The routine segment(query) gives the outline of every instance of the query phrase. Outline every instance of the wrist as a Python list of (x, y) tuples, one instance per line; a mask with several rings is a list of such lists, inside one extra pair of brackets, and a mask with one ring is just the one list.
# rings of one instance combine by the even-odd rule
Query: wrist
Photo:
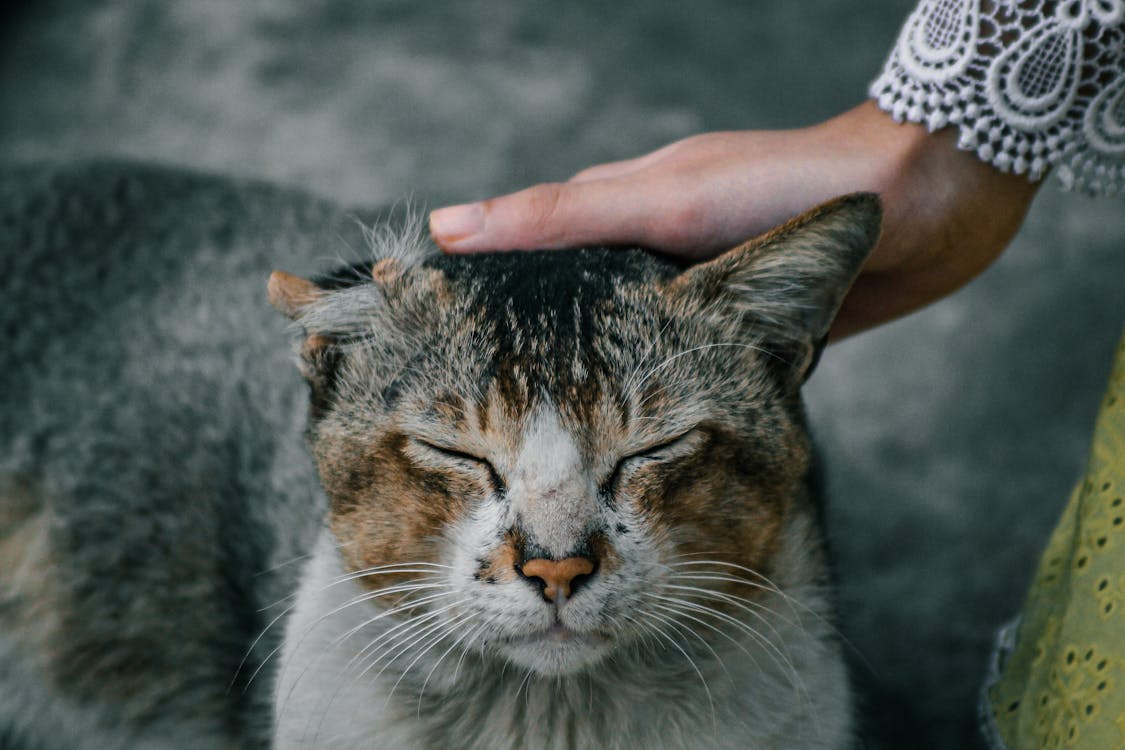
[(1018, 229), (1039, 185), (1023, 176), (1004, 173), (957, 147), (956, 130), (948, 128), (933, 132), (915, 123), (897, 123), (870, 100), (822, 125), (826, 136), (845, 146), (840, 150), (863, 162), (861, 188), (879, 192), (884, 205), (883, 233), (839, 315), (835, 335), (853, 332), (910, 312), (954, 291), (982, 271), (998, 257)]
[(845, 140), (851, 150), (870, 163), (866, 170), (870, 188), (882, 195), (885, 215), (883, 236), (864, 269), (868, 271), (913, 272), (945, 266), (960, 273), (980, 271), (997, 256), (1018, 228), (1040, 184), (1023, 175), (1007, 174), (980, 160), (976, 154), (958, 148), (956, 130), (948, 127), (931, 133), (922, 125), (908, 122), (898, 123), (869, 100), (825, 124), (832, 126), (832, 137)]

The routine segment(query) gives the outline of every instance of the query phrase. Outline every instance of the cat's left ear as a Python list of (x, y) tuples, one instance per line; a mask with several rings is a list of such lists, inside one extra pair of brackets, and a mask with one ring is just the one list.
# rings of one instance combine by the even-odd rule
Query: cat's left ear
[(785, 366), (787, 377), (799, 384), (812, 372), (838, 309), (879, 236), (882, 214), (879, 197), (872, 193), (855, 193), (824, 203), (765, 234), (727, 252), (713, 260), (690, 268), (668, 284), (667, 292), (684, 300), (691, 308), (721, 317), (724, 322), (736, 321)]

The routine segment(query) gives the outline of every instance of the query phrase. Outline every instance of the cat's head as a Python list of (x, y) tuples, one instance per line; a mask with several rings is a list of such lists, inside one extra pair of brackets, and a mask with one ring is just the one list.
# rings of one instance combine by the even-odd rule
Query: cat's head
[(789, 568), (807, 558), (810, 578), (820, 576), (814, 532), (799, 532), (809, 551), (791, 551), (794, 519), (811, 517), (804, 486), (810, 453), (798, 393), (828, 333), (835, 312), (877, 237), (880, 215), (877, 197), (859, 194), (836, 200), (707, 263), (685, 269), (640, 250), (600, 249), (451, 256), (392, 251), (355, 275), (309, 282), (276, 271), (270, 282), (271, 301), (302, 328), (301, 368), (311, 387), (310, 442), (329, 501), (329, 522), (346, 565), (373, 594), (369, 606), (395, 609), (394, 617), (428, 617), (429, 635), (548, 674), (565, 674), (679, 628), (721, 630), (779, 585), (816, 582)]

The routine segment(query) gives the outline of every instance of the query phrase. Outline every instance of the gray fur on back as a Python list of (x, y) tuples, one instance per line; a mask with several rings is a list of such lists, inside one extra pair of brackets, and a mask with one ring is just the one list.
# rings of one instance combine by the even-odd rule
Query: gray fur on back
[[(0, 511), (20, 500), (45, 532), (46, 585), (15, 592), (0, 580), (0, 671), (0, 748), (261, 747), (267, 745), (271, 665), (259, 669), (277, 643), (281, 627), (273, 627), (246, 655), (257, 635), (284, 610), (300, 556), (312, 535), (323, 502), (301, 437), (307, 408), (307, 393), (291, 363), (284, 324), (267, 304), (263, 283), (274, 264), (302, 270), (336, 263), (340, 248), (361, 248), (365, 240), (352, 215), (299, 192), (163, 168), (111, 163), (93, 163), (74, 167), (20, 166), (0, 171), (0, 315), (4, 335), (0, 355)], [(10, 626), (41, 595), (57, 608), (57, 616), (22, 629)], [(0, 512), (0, 550), (5, 540)]]

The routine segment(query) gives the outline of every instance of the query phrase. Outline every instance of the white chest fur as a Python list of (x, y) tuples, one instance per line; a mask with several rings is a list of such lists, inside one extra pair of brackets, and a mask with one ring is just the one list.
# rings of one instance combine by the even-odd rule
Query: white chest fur
[[(573, 675), (543, 677), (484, 654), (464, 653), (452, 647), (455, 637), (424, 653), (429, 640), (419, 633), (416, 643), (388, 633), (401, 623), (393, 618), (374, 620), (381, 612), (371, 601), (352, 603), (366, 591), (352, 580), (347, 580), (331, 534), (324, 532), (308, 567), (287, 630), (276, 689), (275, 742), (278, 750), (297, 748), (477, 748), (481, 750), (589, 748), (654, 748), (825, 749), (846, 747), (850, 736), (849, 697), (842, 660), (825, 617), (827, 606), (815, 588), (792, 580), (809, 562), (782, 554), (777, 576), (791, 580), (785, 588), (791, 599), (772, 608), (777, 615), (756, 625), (763, 639), (712, 637), (709, 645), (688, 634), (621, 653)], [(375, 664), (368, 658), (376, 649), (363, 650), (382, 636), (384, 645), (393, 643), (395, 654)], [(788, 541), (797, 542), (806, 529), (789, 528)]]

